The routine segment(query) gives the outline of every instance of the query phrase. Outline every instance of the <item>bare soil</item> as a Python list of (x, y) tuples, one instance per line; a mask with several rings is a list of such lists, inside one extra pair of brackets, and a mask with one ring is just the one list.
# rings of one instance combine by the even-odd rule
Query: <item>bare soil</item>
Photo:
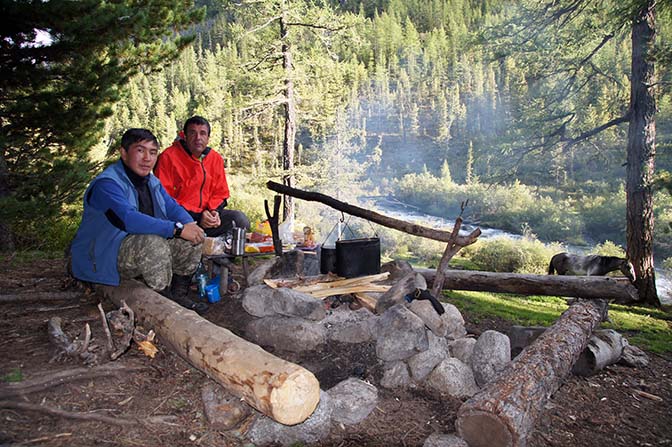
[[(245, 422), (236, 430), (224, 432), (212, 429), (204, 416), (200, 390), (210, 379), (162, 345), (160, 337), (157, 342), (159, 352), (153, 360), (147, 357), (134, 346), (115, 362), (127, 367), (140, 366), (141, 370), (121, 372), (114, 376), (60, 384), (39, 392), (0, 400), (0, 446), (36, 445), (41, 446), (243, 446)], [(527, 444), (532, 447), (575, 445), (597, 447), (672, 446), (672, 360), (669, 355), (650, 354), (650, 365), (644, 369), (612, 366), (590, 378), (570, 377), (548, 403)], [(102, 346), (105, 339), (97, 307), (100, 298), (72, 285), (65, 274), (63, 261), (45, 260), (18, 267), (4, 267), (0, 273), (0, 355), (0, 377), (4, 380), (28, 380), (83, 366), (79, 361), (69, 358), (51, 361), (54, 351), (49, 342), (46, 328), (48, 319), (54, 316), (62, 317), (65, 332), (74, 337), (89, 322), (96, 343)], [(319, 446), (420, 446), (432, 432), (453, 433), (456, 413), (462, 402), (458, 399), (421, 390), (391, 391), (378, 386), (380, 403), (370, 416), (357, 426), (335, 426), (330, 437)], [(274, 354), (300, 364), (313, 372), (325, 390), (351, 375), (361, 377), (377, 385), (382, 375), (371, 345), (332, 345), (300, 355), (280, 352)], [(234, 295), (214, 305), (206, 318), (244, 337), (244, 324), (248, 318)], [(7, 402), (30, 403), (81, 415), (113, 416), (117, 423), (76, 419), (24, 409), (7, 409)], [(468, 331), (477, 334), (488, 329), (507, 331), (508, 323), (502, 320), (480, 318), (475, 325), (465, 313)], [(154, 416), (165, 416), (169, 424), (161, 423), (120, 425), (124, 420), (147, 421)], [(104, 310), (112, 310), (112, 304), (103, 300)], [(7, 385), (0, 384), (0, 396)], [(653, 397), (643, 397), (640, 391)]]

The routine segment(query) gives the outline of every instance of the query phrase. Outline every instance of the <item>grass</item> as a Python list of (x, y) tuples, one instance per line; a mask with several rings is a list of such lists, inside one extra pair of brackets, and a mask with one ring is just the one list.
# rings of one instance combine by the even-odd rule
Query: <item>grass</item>
[(23, 379), (23, 375), (22, 371), (18, 368), (14, 368), (11, 370), (1, 378), (0, 377), (0, 381), (7, 383), (21, 382)]
[[(472, 318), (484, 318), (490, 316), (496, 316), (509, 321), (513, 324), (528, 326), (549, 326), (553, 324), (567, 307), (565, 299), (557, 297), (539, 296), (524, 296), (483, 292), (451, 291), (443, 295), (461, 311), (468, 312)], [(630, 343), (656, 353), (672, 352), (672, 314), (663, 310), (645, 307), (633, 307), (612, 304), (609, 308), (609, 315), (611, 322), (602, 323), (601, 327), (613, 329), (626, 336)]]

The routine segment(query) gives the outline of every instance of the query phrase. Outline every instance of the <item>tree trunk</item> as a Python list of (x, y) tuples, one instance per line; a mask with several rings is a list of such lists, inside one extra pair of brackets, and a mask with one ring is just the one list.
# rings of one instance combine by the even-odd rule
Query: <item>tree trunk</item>
[[(483, 291), (529, 295), (540, 295), (573, 297), (589, 299), (612, 299), (619, 303), (624, 304), (636, 302), (638, 298), (637, 291), (626, 279), (598, 276), (579, 276), (541, 275), (472, 271), (450, 270), (446, 274), (443, 280), (443, 289)], [(414, 269), (424, 276), (428, 284), (433, 284), (436, 272), (430, 269)]]
[(477, 228), (468, 235), (455, 237), (449, 232), (425, 227), (382, 215), (373, 211), (365, 209), (343, 202), (321, 193), (305, 191), (293, 188), (290, 188), (272, 181), (267, 181), (267, 188), (276, 192), (309, 201), (317, 201), (348, 214), (366, 219), (372, 222), (410, 234), (423, 237), (434, 240), (453, 243), (462, 247), (473, 244), (481, 233), (481, 229)]
[(495, 380), (489, 383), (460, 407), (455, 424), (459, 435), (472, 447), (522, 447), (550, 396), (560, 387), (585, 347), (593, 331), (600, 323), (606, 315), (606, 303), (602, 301), (583, 301), (572, 306), (559, 317), (558, 321), (529, 346), (505, 368)]
[[(11, 228), (4, 222), (0, 222), (0, 252), (13, 252), (16, 248), (11, 230)], [(5, 198), (9, 196), (11, 191), (9, 180), (9, 170), (4, 155), (0, 152), (0, 198)]]
[[(292, 53), (288, 40), (288, 35), (289, 31), (285, 16), (284, 9), (280, 20), (280, 31), (282, 46), (283, 67), (285, 76), (285, 90), (284, 115), (285, 119), (283, 149), (283, 184), (289, 187), (293, 187), (294, 179), (293, 173), (294, 165), (294, 152), (296, 120), (295, 99), (293, 81)], [(292, 218), (294, 214), (294, 206), (292, 196), (285, 195), (283, 207), (283, 220), (287, 220)]]
[(652, 184), (654, 172), (655, 146), (655, 114), (656, 108), (654, 95), (655, 77), (652, 51), (655, 40), (655, 25), (654, 0), (646, 0), (634, 18), (632, 28), (632, 45), (630, 115), (628, 134), (626, 195), (627, 199), (627, 256), (634, 266), (637, 275), (636, 286), (639, 292), (639, 299), (643, 302), (657, 306), (661, 304), (657, 295), (653, 257), (653, 245), (654, 217)]
[(123, 281), (119, 287), (98, 286), (98, 290), (119, 306), (123, 300), (148, 327), (154, 330), (163, 342), (171, 346), (175, 352), (223, 386), (229, 392), (241, 398), (257, 410), (283, 424), (292, 425), (302, 422), (312, 414), (319, 401), (319, 382), (311, 372), (302, 367), (276, 357), (256, 345), (238, 337), (229, 331), (210, 322), (153, 291), (137, 281)]

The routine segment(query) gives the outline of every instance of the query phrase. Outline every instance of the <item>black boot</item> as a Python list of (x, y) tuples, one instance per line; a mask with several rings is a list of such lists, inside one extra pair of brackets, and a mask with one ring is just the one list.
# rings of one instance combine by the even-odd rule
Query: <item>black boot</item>
[(188, 309), (193, 310), (201, 315), (208, 311), (208, 304), (203, 302), (195, 302), (188, 297), (191, 283), (191, 276), (181, 275), (173, 275), (171, 285), (172, 299), (182, 306)]

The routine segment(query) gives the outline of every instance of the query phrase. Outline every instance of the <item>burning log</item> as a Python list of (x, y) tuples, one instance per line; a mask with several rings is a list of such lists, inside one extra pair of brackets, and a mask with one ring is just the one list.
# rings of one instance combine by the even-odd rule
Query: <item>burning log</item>
[(547, 400), (559, 388), (586, 346), (593, 331), (606, 317), (606, 301), (579, 301), (562, 314), (555, 324), (545, 331), (533, 344), (529, 346), (504, 369), (496, 379), (488, 384), (460, 407), (456, 422), (456, 427), (459, 434), (471, 447), (514, 447), (523, 446)]
[(177, 353), (223, 386), (227, 391), (244, 400), (250, 405), (278, 422), (288, 425), (298, 424), (308, 418), (318, 405), (320, 392), (319, 383), (313, 374), (304, 368), (276, 357), (256, 345), (238, 337), (226, 329), (209, 322), (192, 311), (186, 309), (162, 296), (136, 281), (123, 281), (118, 287), (98, 286), (98, 290), (119, 306), (123, 299), (134, 311), (138, 318), (154, 329), (165, 342)]

